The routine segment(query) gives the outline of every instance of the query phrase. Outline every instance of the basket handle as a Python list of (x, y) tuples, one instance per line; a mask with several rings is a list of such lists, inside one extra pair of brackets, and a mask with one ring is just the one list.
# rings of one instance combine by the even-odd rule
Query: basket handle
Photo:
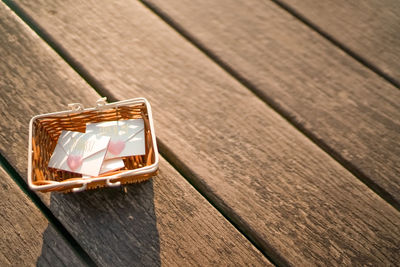
[(109, 187), (118, 187), (122, 184), (121, 183), (120, 181), (115, 182), (111, 182), (111, 179), (107, 179), (106, 181), (106, 185)]
[(69, 105), (68, 103), (68, 108), (71, 109), (71, 110), (76, 112), (77, 111), (83, 110), (84, 108), (83, 104), (79, 103), (70, 103)]
[(100, 109), (106, 106), (107, 104), (107, 97), (101, 97), (103, 98), (99, 98), (96, 102), (96, 108), (99, 109)]
[(85, 191), (87, 187), (87, 183), (83, 183), (81, 187), (75, 188), (72, 189), (72, 192), (75, 193)]

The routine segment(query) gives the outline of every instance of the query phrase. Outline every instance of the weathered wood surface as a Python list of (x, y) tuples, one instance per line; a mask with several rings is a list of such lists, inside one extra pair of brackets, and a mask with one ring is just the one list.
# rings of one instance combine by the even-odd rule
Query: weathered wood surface
[[(87, 1), (73, 5), (67, 1), (41, 1), (31, 5), (30, 1), (19, 1), (25, 10), (90, 74), (115, 98), (122, 99), (143, 95), (151, 101), (156, 116), (157, 134), (163, 144), (162, 150), (197, 187), (219, 207), (269, 255), (278, 263), (289, 263), (294, 265), (319, 264), (388, 264), (399, 262), (399, 249), (400, 217), (399, 212), (389, 205), (256, 97), (139, 3), (122, 1)], [(239, 39), (234, 45), (240, 47), (251, 40)], [(214, 8), (206, 8), (198, 3), (203, 12), (213, 12)], [(271, 46), (276, 54), (285, 54), (276, 46)], [(218, 26), (231, 30), (228, 24)], [(297, 28), (297, 24), (292, 22), (289, 26)], [(254, 17), (243, 16), (250, 20)]]
[[(128, 193), (124, 194), (118, 189), (107, 189), (77, 194), (39, 194), (44, 202), (65, 227), (97, 264), (104, 266), (125, 266), (140, 265), (155, 266), (163, 264), (168, 266), (185, 265), (254, 265), (259, 266), (270, 265), (265, 257), (213, 207), (181, 176), (165, 161), (161, 159), (160, 174), (155, 179), (139, 185), (128, 186)], [(67, 103), (80, 101), (86, 106), (92, 105), (99, 97), (61, 58), (1, 3), (0, 8), (0, 74), (1, 100), (0, 111), (2, 119), (0, 126), (0, 151), (21, 175), (25, 177), (26, 167), (26, 154), (29, 118), (36, 114), (65, 109)]]
[[(270, 1), (256, 0), (233, 1), (229, 0), (217, 1), (168, 1), (148, 0), (172, 19), (235, 72), (263, 99), (276, 109), (343, 164), (394, 205), (400, 210), (400, 140), (400, 91), (349, 56)], [(392, 57), (396, 59), (400, 54), (393, 50)]]
[(0, 266), (84, 266), (83, 262), (78, 257), (67, 243), (48, 221), (36, 206), (32, 202), (21, 190), (8, 174), (0, 166)]
[(400, 2), (396, 0), (381, 0), (351, 1), (341, 0), (337, 1), (323, 0), (278, 0), (284, 3), (299, 14), (315, 25), (321, 30), (363, 58), (400, 84)]

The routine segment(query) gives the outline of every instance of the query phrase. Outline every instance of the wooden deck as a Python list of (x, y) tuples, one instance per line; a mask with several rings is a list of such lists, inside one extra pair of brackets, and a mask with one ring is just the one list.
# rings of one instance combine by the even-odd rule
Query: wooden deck
[[(400, 258), (400, 4), (396, 0), (366, 1), (355, 4), (348, 1), (284, 0), (195, 0), (91, 1), (3, 0), (0, 4), (0, 238), (0, 266), (48, 265), (151, 266), (283, 266), (344, 265), (399, 266)], [(34, 194), (25, 183), (27, 166), (28, 122), (33, 115), (66, 109), (67, 103), (80, 102), (88, 108), (102, 95), (113, 101), (145, 96), (152, 104), (161, 158), (159, 175), (146, 183), (127, 186), (127, 194), (116, 188), (73, 194)]]

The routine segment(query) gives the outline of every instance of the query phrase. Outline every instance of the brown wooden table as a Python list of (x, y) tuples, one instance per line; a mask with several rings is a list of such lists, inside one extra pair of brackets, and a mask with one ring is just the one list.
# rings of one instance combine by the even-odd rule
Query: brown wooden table
[[(356, 2), (303, 0), (226, 0), (62, 1), (3, 0), (0, 4), (0, 238), (0, 266), (44, 265), (155, 266), (269, 266), (351, 265), (396, 266), (400, 261), (400, 5), (394, 0)], [(33, 193), (26, 186), (28, 123), (32, 115), (65, 110), (68, 103), (79, 102), (91, 107), (101, 95), (113, 101), (145, 96), (152, 104), (161, 157), (160, 174), (146, 183), (127, 186), (127, 193), (112, 188), (75, 194)]]

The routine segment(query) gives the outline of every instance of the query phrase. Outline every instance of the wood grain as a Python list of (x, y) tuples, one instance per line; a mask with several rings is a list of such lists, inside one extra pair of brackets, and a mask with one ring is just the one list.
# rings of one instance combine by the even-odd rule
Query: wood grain
[(67, 243), (48, 221), (36, 206), (32, 202), (21, 190), (8, 174), (0, 166), (0, 262), (0, 266), (85, 266)]
[(396, 0), (370, 0), (358, 2), (341, 0), (337, 1), (293, 0), (279, 0), (317, 26), (321, 30), (353, 51), (393, 79), (400, 85), (400, 3)]
[[(267, 259), (214, 208), (181, 176), (165, 161), (161, 159), (160, 174), (152, 181), (127, 187), (128, 194), (123, 194), (120, 189), (101, 190), (76, 194), (39, 194), (43, 201), (71, 234), (99, 266), (128, 266), (135, 265), (158, 266), (162, 264), (169, 266), (184, 265), (252, 265), (259, 266), (270, 265)], [(0, 94), (2, 121), (0, 125), (0, 151), (24, 178), (26, 170), (26, 154), (29, 118), (35, 114), (66, 109), (66, 103), (81, 102), (86, 106), (93, 105), (100, 96), (50, 48), (24, 24), (1, 2), (0, 7), (0, 72), (5, 74), (0, 77), (1, 94)]]
[[(400, 144), (400, 91), (371, 71), (363, 66), (283, 10), (270, 1), (255, 0), (234, 2), (230, 0), (218, 1), (169, 1), (147, 0), (163, 12), (167, 14), (199, 43), (208, 50), (251, 88), (265, 101), (272, 106), (354, 173), (400, 210)], [(395, 60), (400, 54), (396, 50), (386, 51)]]
[[(40, 1), (32, 5), (27, 1), (19, 1), (23, 8), (77, 62), (114, 98), (122, 99), (142, 95), (150, 100), (154, 110), (158, 136), (161, 141), (161, 149), (200, 190), (266, 252), (278, 264), (306, 265), (315, 264), (338, 265), (364, 264), (379, 265), (398, 263), (399, 259), (400, 214), (325, 153), (301, 134), (282, 118), (143, 6), (138, 2), (115, 1), (86, 1), (78, 5), (65, 1)], [(239, 39), (233, 44), (240, 48), (250, 41), (246, 39)], [(204, 13), (212, 12), (213, 8), (198, 4)], [(278, 54), (285, 53), (279, 47), (271, 47)], [(219, 23), (219, 27), (228, 29), (229, 25)], [(290, 70), (287, 75), (295, 75)]]

